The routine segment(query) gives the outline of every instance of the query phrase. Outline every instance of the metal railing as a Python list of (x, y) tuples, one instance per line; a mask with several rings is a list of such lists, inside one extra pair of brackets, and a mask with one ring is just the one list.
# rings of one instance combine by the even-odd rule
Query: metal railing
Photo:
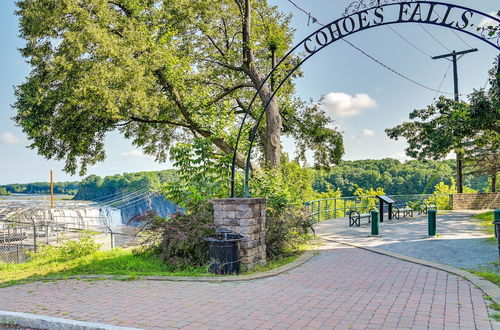
[(78, 240), (83, 234), (92, 235), (96, 242), (102, 244), (103, 249), (113, 249), (118, 246), (126, 246), (133, 243), (136, 237), (133, 233), (126, 233), (117, 228), (112, 228), (108, 226), (100, 226), (88, 227), (85, 229), (69, 227), (67, 223), (61, 223), (50, 221), (39, 221), (27, 222), (4, 219), (0, 219), (0, 262), (9, 263), (20, 263), (28, 261), (31, 253), (36, 253), (40, 247), (47, 245), (58, 245), (65, 240)]
[[(315, 200), (304, 203), (305, 212), (306, 216), (310, 217), (315, 222), (330, 220), (347, 217), (352, 209), (362, 213), (367, 213), (373, 208), (378, 208), (378, 200), (376, 196), (351, 196), (349, 197), (343, 197)], [(390, 197), (396, 200), (399, 206), (417, 206), (422, 203), (434, 203), (441, 210), (446, 210), (450, 209), (450, 194), (411, 194), (409, 195), (390, 195)]]

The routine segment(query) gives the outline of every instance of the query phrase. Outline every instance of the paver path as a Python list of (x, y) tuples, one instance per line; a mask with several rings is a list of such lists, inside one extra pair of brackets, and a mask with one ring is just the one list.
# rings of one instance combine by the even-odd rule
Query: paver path
[(302, 266), (276, 277), (246, 282), (217, 283), (145, 281), (118, 281), (108, 280), (89, 282), (73, 280), (50, 282), (39, 282), (0, 289), (0, 310), (34, 313), (88, 321), (143, 328), (240, 328), (247, 329), (290, 328), (389, 329), (393, 328), (436, 329), (492, 329), (482, 292), (462, 278), (428, 267), (354, 248), (350, 248), (332, 243), (325, 243), (320, 253)]
[(491, 264), (498, 260), (498, 249), (495, 243), (489, 242), (487, 238), (491, 236), (485, 233), (483, 228), (479, 226), (477, 221), (470, 219), (479, 212), (471, 211), (456, 211), (445, 214), (437, 214), (437, 232), (440, 237), (428, 238), (427, 233), (427, 215), (413, 218), (403, 218), (396, 220), (385, 221), (380, 228), (380, 237), (370, 237), (370, 225), (364, 225), (360, 227), (349, 227), (346, 219), (322, 222), (315, 225), (316, 233), (322, 237), (369, 247), (373, 247), (417, 258), (461, 268), (471, 268), (488, 267), (493, 271), (499, 273), (498, 267), (495, 267)]

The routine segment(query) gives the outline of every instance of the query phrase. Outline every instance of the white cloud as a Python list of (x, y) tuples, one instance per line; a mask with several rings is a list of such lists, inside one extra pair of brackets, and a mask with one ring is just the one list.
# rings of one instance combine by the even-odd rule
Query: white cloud
[(22, 140), (13, 134), (9, 132), (5, 132), (5, 133), (0, 134), (0, 142), (8, 144), (13, 144), (22, 143)]
[(374, 136), (374, 131), (373, 131), (369, 129), (364, 129), (362, 135), (364, 137), (370, 137)]
[(121, 152), (120, 155), (126, 157), (139, 157), (143, 156), (143, 152), (139, 150), (135, 149), (134, 149), (127, 152)]
[(323, 110), (327, 113), (339, 118), (355, 116), (360, 114), (362, 110), (375, 107), (377, 105), (376, 101), (372, 99), (368, 94), (359, 93), (354, 96), (344, 93), (337, 93), (333, 92), (326, 95), (322, 101), (321, 105)]
[[(483, 18), (478, 25), (478, 27), (482, 27), (495, 26), (499, 25), (499, 23), (490, 18)], [(494, 12), (490, 12), (488, 13), (490, 16), (497, 17), (497, 14)]]

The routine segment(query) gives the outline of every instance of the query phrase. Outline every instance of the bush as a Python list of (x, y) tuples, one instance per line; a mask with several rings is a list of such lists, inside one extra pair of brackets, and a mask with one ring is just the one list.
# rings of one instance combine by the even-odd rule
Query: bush
[(281, 209), (268, 208), (267, 223), (266, 248), (267, 256), (271, 259), (284, 256), (297, 250), (299, 246), (307, 241), (310, 237), (310, 233), (314, 233), (313, 222), (309, 217), (305, 217), (301, 209), (290, 206), (289, 207)]
[(135, 253), (151, 252), (158, 255), (161, 259), (174, 266), (180, 267), (193, 266), (201, 266), (207, 264), (209, 260), (208, 247), (202, 238), (214, 234), (214, 228), (213, 209), (211, 205), (205, 202), (200, 204), (192, 209), (191, 213), (179, 213), (174, 215), (169, 219), (158, 217), (152, 211), (132, 219), (140, 223), (138, 235), (143, 238), (141, 246)]
[(41, 247), (38, 252), (29, 254), (32, 260), (41, 260), (41, 259), (53, 261), (66, 261), (78, 258), (92, 254), (98, 251), (102, 245), (95, 242), (93, 238), (88, 234), (82, 234), (78, 240), (65, 240), (62, 245), (58, 246), (49, 245)]

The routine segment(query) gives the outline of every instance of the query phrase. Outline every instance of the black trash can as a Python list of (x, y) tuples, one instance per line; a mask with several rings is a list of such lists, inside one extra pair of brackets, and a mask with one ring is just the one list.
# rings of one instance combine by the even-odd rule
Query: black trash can
[(209, 269), (210, 272), (216, 274), (239, 274), (240, 270), (240, 250), (239, 243), (244, 237), (241, 235), (225, 229), (216, 229), (216, 235), (204, 238), (205, 241), (209, 243), (209, 252), (211, 263)]

